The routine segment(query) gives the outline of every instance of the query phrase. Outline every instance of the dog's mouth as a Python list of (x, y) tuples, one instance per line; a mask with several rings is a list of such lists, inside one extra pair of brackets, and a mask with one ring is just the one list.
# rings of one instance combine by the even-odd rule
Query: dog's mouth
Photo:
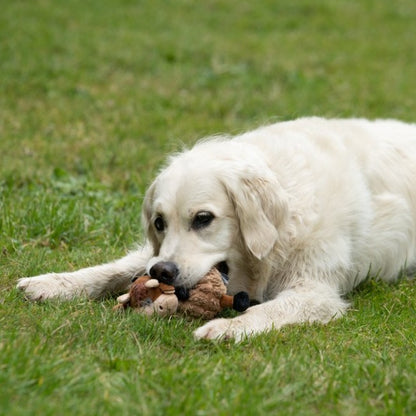
[(229, 275), (228, 277), (229, 272), (229, 268), (227, 263), (225, 262), (227, 261), (223, 261), (214, 266), (214, 268), (218, 270), (221, 275), (223, 281), (226, 286), (228, 285), (229, 281)]
[(226, 261), (222, 261), (214, 266), (220, 273), (224, 275), (228, 275), (229, 271), (229, 269), (228, 265)]
[[(228, 265), (226, 261), (222, 261), (213, 266), (213, 268), (217, 269), (221, 275), (224, 284), (228, 286), (229, 276), (228, 278), (229, 269)], [(175, 293), (180, 301), (185, 301), (189, 298), (190, 292), (190, 288), (189, 288), (182, 286), (175, 286)]]

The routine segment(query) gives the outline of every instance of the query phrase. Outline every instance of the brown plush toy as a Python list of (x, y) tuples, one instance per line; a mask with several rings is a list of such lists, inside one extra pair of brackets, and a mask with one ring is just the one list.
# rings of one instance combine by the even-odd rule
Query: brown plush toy
[(147, 276), (142, 276), (134, 281), (128, 293), (117, 298), (119, 304), (113, 309), (122, 310), (132, 306), (137, 312), (150, 316), (154, 314), (162, 316), (170, 316), (176, 313), (196, 318), (211, 319), (217, 315), (225, 308), (232, 308), (241, 312), (247, 309), (250, 303), (247, 292), (240, 292), (234, 296), (226, 295), (226, 285), (220, 272), (216, 269), (213, 269), (199, 281), (195, 287), (185, 292), (178, 290), (176, 296), (174, 287), (160, 282)]
[(226, 295), (227, 290), (226, 285), (221, 274), (217, 269), (213, 268), (200, 280), (194, 288), (189, 290), (189, 297), (185, 300), (179, 300), (178, 312), (187, 316), (205, 319), (212, 319), (217, 315), (225, 308), (232, 308), (240, 312), (244, 311), (250, 306), (249, 298), (247, 292), (240, 292), (234, 296)]
[(178, 305), (178, 299), (175, 293), (175, 287), (160, 282), (147, 276), (141, 276), (134, 281), (129, 292), (117, 298), (118, 304), (114, 308), (114, 310), (122, 310), (132, 306), (138, 312), (150, 316), (154, 314), (162, 316), (171, 316), (176, 312)]

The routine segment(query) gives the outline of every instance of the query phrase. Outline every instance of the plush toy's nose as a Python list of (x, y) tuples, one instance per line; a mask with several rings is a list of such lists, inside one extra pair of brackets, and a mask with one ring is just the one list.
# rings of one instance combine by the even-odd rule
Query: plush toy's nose
[(158, 281), (166, 284), (173, 285), (174, 282), (179, 273), (178, 267), (175, 263), (171, 262), (162, 262), (157, 263), (152, 266), (149, 272), (151, 277), (158, 280)]

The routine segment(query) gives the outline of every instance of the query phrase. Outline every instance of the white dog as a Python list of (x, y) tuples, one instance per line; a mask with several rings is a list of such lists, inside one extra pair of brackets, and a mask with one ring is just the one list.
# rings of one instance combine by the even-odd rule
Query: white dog
[(233, 138), (216, 138), (203, 141), (190, 150), (174, 156), (149, 188), (144, 200), (143, 219), (148, 239), (142, 248), (115, 262), (68, 273), (48, 274), (19, 280), (18, 285), (30, 299), (69, 298), (84, 294), (93, 298), (126, 290), (133, 276), (146, 272), (156, 277), (171, 281), (177, 286), (191, 287), (214, 265), (230, 275), (229, 292), (247, 291), (251, 299), (261, 302), (235, 318), (212, 320), (195, 331), (196, 338), (232, 338), (239, 340), (245, 336), (279, 328), (287, 324), (318, 321), (324, 323), (342, 315), (349, 305), (341, 298), (370, 274), (392, 282), (402, 269), (414, 269), (416, 265), (416, 125), (389, 120), (329, 120), (318, 118), (303, 118), (260, 128)]

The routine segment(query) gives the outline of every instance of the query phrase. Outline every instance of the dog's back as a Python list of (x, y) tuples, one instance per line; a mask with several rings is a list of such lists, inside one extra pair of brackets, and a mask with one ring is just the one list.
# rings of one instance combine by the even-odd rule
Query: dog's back
[(320, 222), (313, 224), (315, 238), (330, 241), (333, 236), (324, 234), (331, 230), (350, 235), (349, 242), (351, 255), (347, 263), (356, 265), (350, 271), (358, 274), (357, 279), (348, 278), (343, 291), (350, 291), (352, 282), (356, 283), (365, 278), (369, 270), (369, 259), (372, 274), (379, 274), (384, 280), (393, 280), (404, 265), (408, 268), (416, 268), (416, 125), (393, 120), (337, 119), (330, 120), (312, 117), (265, 126), (237, 137), (236, 140), (250, 143), (260, 149), (282, 184), (294, 197), (293, 205), (299, 200), (298, 210), (303, 222), (312, 224), (318, 217)]

